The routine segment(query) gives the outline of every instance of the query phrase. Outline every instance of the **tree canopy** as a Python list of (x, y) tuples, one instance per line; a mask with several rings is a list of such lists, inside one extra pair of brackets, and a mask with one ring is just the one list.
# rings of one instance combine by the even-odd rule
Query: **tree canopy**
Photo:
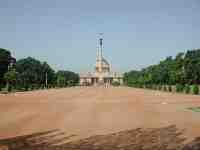
[(10, 62), (11, 55), (10, 51), (9, 51), (5, 49), (0, 48), (0, 85), (3, 81), (4, 74), (8, 71), (8, 66)]
[[(0, 49), (0, 91), (2, 87), (2, 86), (9, 85), (9, 87), (13, 88), (13, 87), (19, 90), (29, 90), (41, 88), (57, 87), (61, 87), (72, 86), (76, 85), (79, 81), (79, 75), (71, 71), (62, 70), (60, 71), (55, 72), (47, 62), (42, 62), (34, 58), (30, 57), (19, 59), (16, 63), (15, 62), (13, 57), (11, 57), (11, 53), (7, 50), (3, 49)], [(13, 63), (15, 63), (15, 64), (16, 65), (9, 65)]]
[(169, 57), (168, 57), (164, 60), (160, 61), (160, 63), (158, 64), (147, 67), (139, 71), (134, 70), (126, 73), (124, 75), (124, 80), (125, 84), (132, 86), (136, 85), (140, 85), (157, 84), (157, 85), (162, 84), (170, 85), (181, 84), (200, 84), (200, 49), (195, 49), (197, 50), (189, 50), (185, 53), (178, 53), (175, 58)]
[(71, 86), (77, 84), (79, 81), (79, 75), (75, 73), (74, 72), (61, 70), (62, 71), (59, 71), (56, 73), (57, 85), (61, 87), (66, 86)]
[[(47, 62), (41, 62), (31, 57), (27, 57), (29, 58), (22, 59), (17, 61), (16, 65), (16, 69), (19, 74), (21, 80), (20, 81), (21, 85), (25, 87), (28, 85), (43, 87), (48, 83), (48, 85), (54, 86), (65, 87), (70, 85), (74, 85), (77, 83), (78, 83), (79, 78), (77, 74), (73, 72), (69, 71), (58, 71), (56, 74), (55, 72), (50, 66)], [(72, 84), (69, 83), (71, 82)]]

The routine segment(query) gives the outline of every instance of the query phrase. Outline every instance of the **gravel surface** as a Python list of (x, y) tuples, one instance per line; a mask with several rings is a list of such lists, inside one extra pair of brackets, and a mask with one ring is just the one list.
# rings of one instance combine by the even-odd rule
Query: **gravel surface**
[[(0, 95), (0, 139), (9, 138), (22, 135), (54, 130), (57, 129), (61, 132), (65, 132), (65, 136), (71, 136), (64, 141), (71, 141), (94, 137), (96, 135), (111, 135), (111, 134), (133, 130), (140, 128), (146, 132), (146, 130), (161, 129), (175, 125), (176, 129), (181, 131), (186, 139), (185, 143), (191, 141), (200, 135), (200, 113), (188, 110), (191, 107), (200, 107), (200, 96), (170, 93), (157, 91), (138, 89), (123, 87), (112, 87), (108, 88), (98, 87), (74, 87), (76, 88), (59, 89), (55, 89), (39, 91), (15, 93), (6, 95)], [(60, 134), (59, 136), (61, 139), (64, 135)]]

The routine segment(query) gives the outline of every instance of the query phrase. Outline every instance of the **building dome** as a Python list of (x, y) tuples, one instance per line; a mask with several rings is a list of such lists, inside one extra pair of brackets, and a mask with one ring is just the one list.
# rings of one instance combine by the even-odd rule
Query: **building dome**
[(104, 57), (102, 60), (102, 67), (106, 68), (110, 68), (110, 66), (108, 62)]
[(102, 38), (99, 39), (100, 43), (100, 47), (97, 50), (97, 55), (96, 59), (95, 72), (91, 74), (92, 73), (89, 73), (85, 75), (80, 75), (80, 85), (104, 85), (102, 84), (108, 85), (112, 84), (115, 81), (121, 83), (123, 82), (123, 80), (122, 76), (117, 75), (116, 73), (114, 74), (110, 71), (111, 69), (109, 62), (103, 57), (102, 52)]
[(110, 72), (110, 65), (106, 59), (102, 57), (102, 60), (96, 62), (96, 68), (95, 66), (96, 70), (95, 68), (96, 72), (105, 72), (103, 73), (108, 72)]

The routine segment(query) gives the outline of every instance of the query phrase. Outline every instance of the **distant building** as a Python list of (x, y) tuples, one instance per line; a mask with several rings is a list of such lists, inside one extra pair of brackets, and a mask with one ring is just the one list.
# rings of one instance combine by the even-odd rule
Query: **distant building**
[(113, 83), (113, 82), (117, 82), (121, 84), (123, 84), (123, 76), (119, 74), (111, 72), (111, 68), (109, 63), (108, 62), (103, 56), (102, 51), (103, 43), (103, 39), (101, 38), (100, 37), (99, 42), (100, 48), (98, 48), (97, 53), (97, 55), (95, 69), (94, 73), (92, 73), (80, 74), (80, 85), (105, 85), (103, 84), (109, 85)]
[(16, 64), (16, 59), (14, 57), (10, 57), (9, 60), (9, 67), (14, 67), (12, 66)]

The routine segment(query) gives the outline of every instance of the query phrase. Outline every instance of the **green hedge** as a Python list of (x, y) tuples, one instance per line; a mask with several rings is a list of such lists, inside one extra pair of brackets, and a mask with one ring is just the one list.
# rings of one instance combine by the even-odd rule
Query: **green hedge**
[(172, 86), (170, 84), (168, 87), (168, 91), (171, 92), (172, 92)]
[(197, 85), (193, 85), (192, 91), (193, 89), (193, 94), (198, 95), (199, 93), (199, 86)]
[(120, 83), (116, 81), (115, 81), (111, 84), (114, 86), (120, 86)]
[[(175, 87), (175, 91), (179, 93), (183, 93), (182, 92), (187, 94), (191, 93), (196, 95), (200, 94), (200, 92), (199, 85), (195, 84), (197, 85), (181, 84), (176, 84)], [(159, 85), (153, 84), (145, 84), (147, 85), (139, 84), (135, 84), (133, 85), (132, 83), (131, 87), (142, 88), (152, 89), (157, 90), (172, 92), (174, 91), (173, 89), (173, 85), (165, 85), (157, 84)], [(118, 84), (117, 82), (117, 84), (115, 83), (117, 86)]]
[(185, 93), (188, 94), (190, 93), (190, 85), (186, 84), (185, 87)]
[(183, 92), (184, 90), (184, 85), (182, 84), (176, 84), (176, 92)]

